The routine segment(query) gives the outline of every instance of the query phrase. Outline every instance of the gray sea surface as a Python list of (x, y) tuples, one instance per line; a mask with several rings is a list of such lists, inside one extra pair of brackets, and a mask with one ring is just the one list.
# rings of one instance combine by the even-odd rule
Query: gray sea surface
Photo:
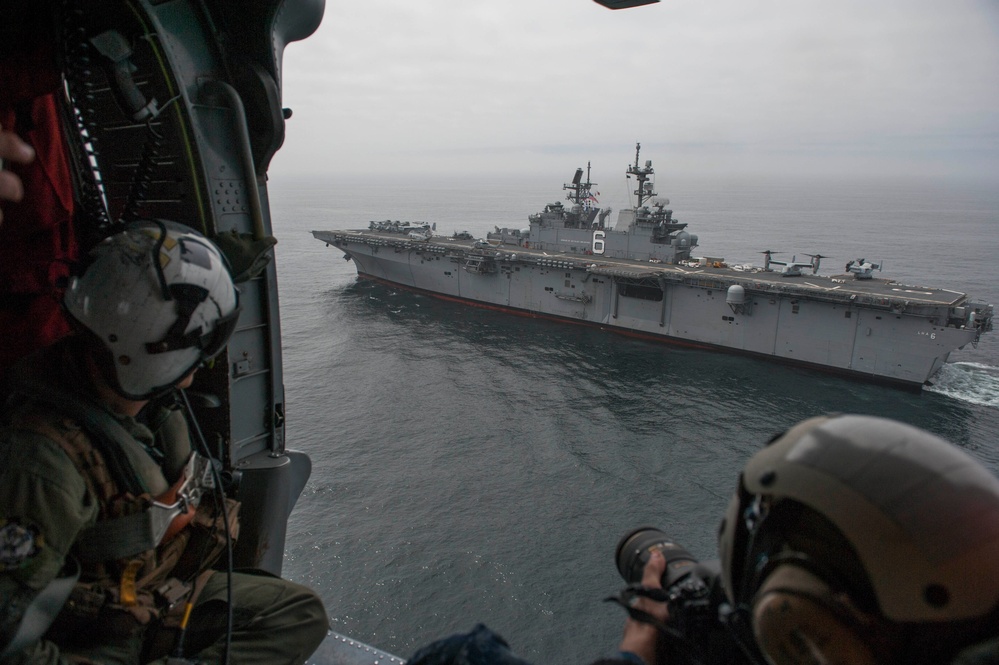
[[(584, 663), (615, 649), (625, 617), (619, 608), (601, 600), (623, 586), (612, 559), (618, 539), (635, 526), (656, 525), (703, 560), (716, 557), (716, 528), (744, 461), (773, 434), (806, 417), (835, 411), (892, 416), (950, 439), (999, 474), (999, 330), (953, 355), (933, 386), (918, 395), (753, 359), (645, 342), (586, 328), (464, 306), (357, 280), (354, 264), (312, 237), (310, 230), (365, 228), (371, 219), (436, 222), (438, 234), (467, 229), (479, 237), (497, 226), (527, 227), (527, 216), (562, 198), (575, 164), (545, 182), (497, 178), (271, 181), (270, 194), (276, 235), (283, 334), (288, 445), (311, 455), (313, 474), (290, 519), (284, 574), (319, 590), (327, 605), (334, 630), (405, 658), (425, 642), (484, 623), (504, 636), (520, 656), (539, 664)], [(999, 306), (999, 187), (994, 183), (960, 183), (927, 180), (665, 179), (661, 168), (657, 189), (701, 243), (695, 254), (724, 257), (728, 262), (762, 264), (761, 250), (825, 254), (822, 274), (839, 273), (846, 261), (862, 257), (884, 263), (882, 275), (913, 285), (932, 285), (966, 292)], [(597, 174), (600, 205), (618, 210), (629, 202), (622, 170)]]

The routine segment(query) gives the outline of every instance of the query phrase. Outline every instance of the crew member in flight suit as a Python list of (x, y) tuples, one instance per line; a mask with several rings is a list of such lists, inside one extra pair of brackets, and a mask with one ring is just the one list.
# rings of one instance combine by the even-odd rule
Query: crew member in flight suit
[(83, 275), (72, 278), (63, 303), (78, 332), (18, 364), (12, 375), (0, 428), (0, 663), (165, 663), (170, 656), (220, 664), (227, 650), (231, 663), (303, 664), (326, 636), (329, 622), (321, 600), (308, 588), (264, 574), (217, 571), (213, 567), (225, 564), (226, 540), (238, 536), (238, 504), (222, 496), (211, 462), (193, 442), (177, 388), (188, 388), (197, 369), (225, 347), (239, 315), (238, 294), (218, 249), (201, 235), (168, 221), (138, 222), (97, 246)]
[[(629, 610), (618, 652), (591, 665), (908, 665), (999, 665), (999, 478), (951, 443), (920, 429), (889, 419), (855, 415), (835, 415), (806, 419), (775, 438), (747, 462), (719, 530), (719, 570), (705, 579), (717, 597), (706, 605), (697, 597), (698, 621), (691, 621), (680, 635), (663, 598), (682, 604), (682, 594), (662, 594), (662, 582), (668, 563), (660, 549), (650, 547), (640, 584), (618, 597)], [(530, 665), (512, 652), (506, 640), (479, 623), (471, 632), (443, 638), (420, 648), (407, 665)]]
[[(734, 639), (746, 649), (746, 663), (778, 665), (835, 664), (868, 665), (996, 665), (999, 661), (999, 478), (954, 445), (923, 430), (885, 418), (839, 414), (804, 420), (776, 438), (747, 462), (719, 531), (721, 582), (728, 604), (725, 620)], [(628, 618), (619, 655), (600, 664), (668, 665), (658, 646), (663, 638), (652, 623)], [(659, 589), (667, 561), (657, 552), (645, 566), (642, 585)], [(639, 596), (633, 606), (668, 626), (669, 614), (665, 603)]]

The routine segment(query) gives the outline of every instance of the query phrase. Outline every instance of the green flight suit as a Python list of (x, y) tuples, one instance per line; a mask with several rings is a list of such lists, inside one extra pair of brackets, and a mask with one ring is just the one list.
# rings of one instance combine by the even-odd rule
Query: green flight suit
[[(0, 610), (0, 652), (10, 643), (30, 602), (57, 577), (72, 558), (82, 533), (96, 524), (102, 509), (79, 468), (58, 442), (33, 430), (11, 426), (8, 412), (0, 421)], [(265, 574), (232, 573), (232, 593), (234, 613), (229, 660), (234, 664), (303, 663), (328, 633), (328, 619), (320, 598), (308, 588)], [(135, 665), (162, 660), (175, 647), (177, 630), (163, 627), (159, 619), (129, 623), (127, 630), (111, 629), (99, 618), (69, 639), (58, 621), (44, 637), (3, 658), (1, 663), (117, 663)], [(207, 577), (191, 616), (184, 642), (184, 653), (208, 664), (220, 662), (225, 642), (227, 607), (227, 574), (215, 571)], [(134, 418), (114, 416), (135, 441), (123, 454), (142, 472), (153, 496), (175, 479), (177, 460), (187, 456), (185, 451), (168, 450), (161, 456), (156, 450), (164, 442)], [(29, 364), (33, 377), (45, 376), (56, 391), (77, 388), (76, 393), (87, 398), (81, 373), (75, 372), (71, 345), (57, 345)], [(54, 427), (66, 427), (66, 415), (50, 407), (45, 416)], [(176, 430), (180, 411), (166, 414), (164, 431)]]

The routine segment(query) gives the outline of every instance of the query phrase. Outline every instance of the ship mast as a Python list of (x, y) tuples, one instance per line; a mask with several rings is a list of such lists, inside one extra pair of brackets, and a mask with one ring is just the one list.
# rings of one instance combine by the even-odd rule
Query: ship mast
[(638, 181), (638, 187), (633, 193), (638, 196), (638, 202), (635, 209), (641, 208), (646, 199), (656, 196), (656, 192), (653, 191), (653, 183), (649, 182), (650, 176), (654, 174), (651, 160), (647, 160), (644, 167), (639, 167), (640, 143), (636, 143), (636, 158), (635, 165), (628, 168), (626, 172), (629, 175), (634, 175)]
[(578, 205), (586, 207), (586, 202), (590, 197), (591, 188), (597, 184), (590, 181), (590, 162), (587, 163), (586, 182), (582, 182), (583, 169), (578, 167), (571, 184), (564, 184), (563, 189), (571, 190), (566, 199)]

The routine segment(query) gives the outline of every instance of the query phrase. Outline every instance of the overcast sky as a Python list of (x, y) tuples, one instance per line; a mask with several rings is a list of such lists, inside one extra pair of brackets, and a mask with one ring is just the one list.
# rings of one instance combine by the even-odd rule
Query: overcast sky
[(610, 11), (589, 0), (327, 0), (324, 22), (310, 39), (289, 45), (284, 57), (284, 105), (293, 108), (284, 147), (271, 164), (271, 175), (403, 173), (563, 173), (591, 161), (602, 169), (623, 169), (633, 159), (635, 141), (642, 141), (643, 155), (674, 172), (785, 174), (789, 173), (975, 175), (999, 180), (999, 0), (671, 0), (628, 10)]

